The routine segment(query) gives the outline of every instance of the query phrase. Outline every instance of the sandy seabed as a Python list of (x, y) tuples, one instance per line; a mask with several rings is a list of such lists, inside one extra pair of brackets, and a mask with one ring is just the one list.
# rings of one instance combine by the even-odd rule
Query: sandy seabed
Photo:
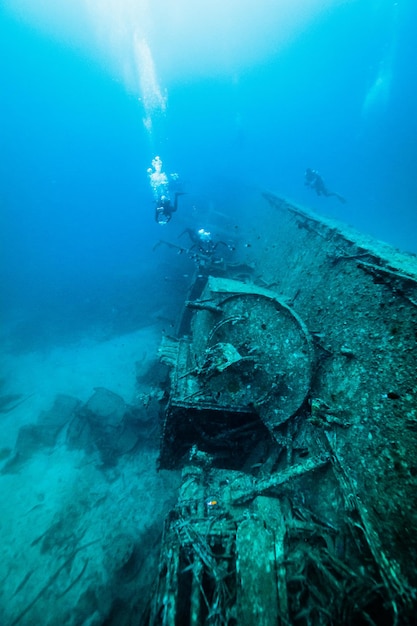
[[(157, 471), (157, 441), (139, 446), (131, 453), (122, 455), (114, 467), (101, 468), (95, 457), (82, 449), (71, 450), (66, 446), (65, 433), (61, 433), (53, 447), (40, 449), (14, 471), (0, 474), (1, 503), (0, 526), (0, 623), (4, 626), (41, 624), (45, 626), (111, 624), (120, 626), (137, 623), (144, 608), (157, 571), (161, 533), (165, 516), (177, 499), (178, 473)], [(2, 414), (1, 444), (3, 469), (13, 451), (20, 428), (37, 420), (39, 414), (50, 409), (57, 394), (68, 394), (86, 403), (97, 387), (104, 387), (118, 394), (129, 404), (135, 405), (148, 390), (138, 388), (137, 375), (145, 372), (155, 358), (160, 340), (158, 327), (149, 327), (99, 343), (85, 339), (72, 345), (18, 355), (3, 353), (1, 360), (3, 394), (21, 394), (25, 400), (13, 410)]]

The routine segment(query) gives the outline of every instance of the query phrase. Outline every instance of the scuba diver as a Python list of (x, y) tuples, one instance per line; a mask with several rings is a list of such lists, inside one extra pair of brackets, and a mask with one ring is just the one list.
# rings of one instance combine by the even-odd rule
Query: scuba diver
[(178, 254), (184, 254), (194, 262), (202, 273), (206, 273), (214, 269), (226, 269), (227, 263), (223, 256), (216, 255), (216, 250), (219, 244), (225, 246), (231, 252), (235, 251), (235, 246), (221, 241), (214, 242), (211, 237), (211, 233), (203, 228), (197, 229), (187, 228), (177, 237), (181, 238), (186, 233), (191, 241), (191, 246), (187, 248), (170, 242), (165, 240), (161, 240), (155, 244), (153, 250), (155, 250), (161, 245), (166, 245), (170, 248), (176, 250)]
[(323, 179), (317, 171), (310, 168), (307, 168), (305, 172), (305, 180), (304, 184), (310, 187), (316, 191), (317, 195), (321, 196), (322, 195), (326, 197), (333, 196), (337, 197), (340, 202), (345, 203), (346, 199), (339, 194), (335, 192), (330, 191), (327, 189)]
[[(179, 175), (176, 173), (168, 175), (163, 171), (163, 164), (160, 157), (156, 156), (152, 161), (152, 167), (148, 168), (147, 172), (150, 184), (155, 200), (155, 220), (158, 224), (163, 225), (167, 224), (171, 219), (173, 213), (177, 211), (178, 201), (178, 196), (185, 194), (177, 189), (180, 187)], [(174, 203), (171, 202), (170, 195), (174, 191)]]
[(163, 225), (167, 224), (171, 219), (173, 213), (177, 211), (178, 205), (178, 198), (180, 195), (184, 195), (185, 192), (176, 192), (174, 196), (174, 204), (172, 204), (170, 199), (167, 195), (162, 195), (155, 203), (155, 220), (158, 224)]
[(189, 228), (187, 228), (178, 236), (181, 237), (185, 234), (187, 234), (192, 243), (190, 250), (197, 249), (200, 254), (207, 256), (212, 256), (219, 244), (226, 246), (230, 250), (234, 250), (234, 247), (222, 241), (214, 242), (212, 238), (211, 233), (203, 228), (196, 230)]
[(187, 228), (178, 236), (181, 237), (185, 234), (187, 234), (192, 244), (190, 250), (197, 248), (200, 253), (207, 255), (211, 255), (214, 251), (217, 245), (213, 241), (211, 237), (211, 233), (202, 228), (195, 230), (191, 228)]

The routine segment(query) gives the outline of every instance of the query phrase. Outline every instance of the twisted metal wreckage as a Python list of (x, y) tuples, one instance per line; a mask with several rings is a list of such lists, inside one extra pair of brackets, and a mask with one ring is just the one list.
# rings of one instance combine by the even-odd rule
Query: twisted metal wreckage
[(416, 514), (415, 510), (417, 413), (415, 382), (417, 323), (417, 259), (363, 237), (298, 208), (268, 192), (266, 212), (280, 216), (280, 226), (271, 243), (267, 225), (257, 257), (263, 275), (242, 282), (232, 268), (206, 267), (193, 284), (175, 338), (163, 340), (159, 357), (170, 366), (170, 380), (162, 422), (160, 466), (166, 469), (182, 468), (182, 484), (177, 505), (166, 520), (157, 583), (142, 624), (156, 626), (217, 624), (246, 626), (354, 624), (411, 624), (416, 606)]

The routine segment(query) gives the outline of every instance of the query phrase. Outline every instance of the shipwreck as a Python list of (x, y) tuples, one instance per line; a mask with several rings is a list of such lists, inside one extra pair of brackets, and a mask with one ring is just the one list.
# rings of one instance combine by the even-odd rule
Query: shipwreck
[(416, 342), (417, 338), (417, 259), (299, 207), (267, 191), (262, 198), (265, 215), (251, 265), (206, 263), (197, 270), (174, 336), (163, 338), (159, 357), (170, 368), (161, 417), (160, 468), (182, 470), (182, 481), (178, 501), (165, 522), (158, 576), (142, 624), (147, 626), (224, 625), (255, 626), (372, 625), (413, 623), (417, 598), (417, 510), (416, 506), (417, 456)]

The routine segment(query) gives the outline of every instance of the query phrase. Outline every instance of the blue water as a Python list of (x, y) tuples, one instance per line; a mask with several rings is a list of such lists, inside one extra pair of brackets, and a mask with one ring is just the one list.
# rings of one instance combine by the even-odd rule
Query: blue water
[[(193, 207), (231, 206), (232, 213), (250, 188), (268, 188), (411, 253), (417, 253), (417, 83), (416, 45), (417, 5), (413, 0), (336, 3), (334, 10), (323, 11), (286, 45), (229, 70), (227, 62), (215, 72), (189, 74), (163, 70), (159, 80), (168, 97), (168, 110), (157, 118), (151, 136), (142, 123), (143, 111), (138, 96), (96, 56), (33, 25), (8, 8), (0, 12), (1, 140), (1, 286), (4, 316), (23, 349), (49, 337), (70, 335), (78, 325), (81, 330), (101, 317), (120, 332), (144, 323), (163, 301), (182, 293), (176, 284), (189, 269), (185, 262), (168, 251), (153, 253), (153, 246), (162, 235), (153, 218), (152, 196), (145, 170), (158, 152), (168, 171), (182, 174), (188, 194), (182, 201), (177, 224), (184, 226)], [(318, 169), (328, 185), (348, 199), (344, 206), (332, 198), (319, 198), (302, 184), (305, 167)], [(146, 294), (140, 314), (136, 302)], [(264, 36), (259, 28), (259, 46)], [(213, 31), (212, 46), (218, 45)]]

